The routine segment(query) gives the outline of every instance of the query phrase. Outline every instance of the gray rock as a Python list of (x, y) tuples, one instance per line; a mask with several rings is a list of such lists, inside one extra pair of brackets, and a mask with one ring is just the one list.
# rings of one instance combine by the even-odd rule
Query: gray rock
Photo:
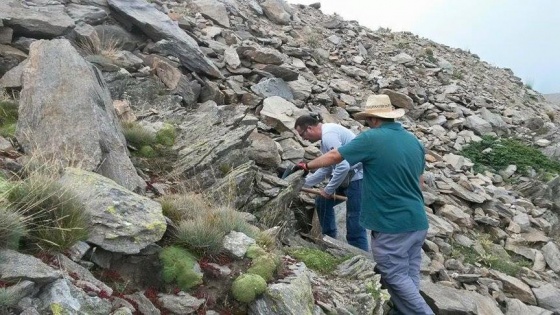
[(556, 272), (560, 272), (560, 251), (557, 245), (553, 242), (548, 242), (546, 245), (541, 248), (541, 250), (545, 258), (547, 264), (550, 268)]
[(478, 135), (485, 135), (491, 132), (492, 132), (492, 125), (487, 121), (480, 117), (476, 115), (471, 115), (466, 118), (466, 123), (465, 125), (472, 130)]
[(516, 278), (509, 276), (498, 271), (492, 270), (491, 272), (494, 277), (499, 280), (503, 283), (504, 292), (518, 299), (527, 304), (533, 305), (537, 305), (537, 301), (531, 289), (527, 284)]
[(0, 280), (5, 281), (16, 282), (22, 280), (29, 280), (38, 283), (46, 283), (54, 281), (62, 277), (62, 273), (58, 270), (53, 269), (51, 266), (47, 265), (40, 260), (32, 256), (19, 253), (13, 250), (3, 249), (0, 252)]
[(280, 283), (276, 283), (269, 285), (265, 293), (249, 305), (249, 310), (248, 314), (253, 315), (262, 314), (281, 315), (286, 315), (313, 314), (313, 310), (314, 300), (309, 275), (307, 269), (303, 263), (289, 266), (293, 274)]
[(538, 306), (553, 312), (560, 312), (560, 289), (556, 288), (551, 284), (546, 284), (542, 286), (537, 288), (533, 288), (533, 293), (535, 294), (538, 304)]
[(142, 191), (146, 185), (138, 175), (128, 156), (126, 141), (120, 130), (120, 124), (114, 110), (108, 89), (99, 71), (86, 62), (71, 45), (67, 40), (58, 39), (50, 41), (41, 40), (32, 44), (28, 61), (23, 74), (23, 87), (21, 94), (19, 118), (15, 136), (28, 154), (39, 153), (44, 158), (51, 158), (66, 165), (76, 163), (86, 170), (94, 170), (131, 190)]
[(200, 306), (205, 303), (205, 299), (199, 299), (192, 296), (182, 291), (176, 294), (164, 294), (162, 293), (158, 294), (158, 301), (161, 303), (162, 307), (170, 311), (174, 314), (188, 314), (195, 313)]
[(230, 22), (226, 7), (224, 4), (216, 0), (192, 0), (192, 6), (205, 17), (208, 18), (218, 24), (228, 28), (230, 27)]
[(18, 49), (11, 46), (0, 44), (0, 76), (2, 76), (11, 69), (17, 66), (21, 62), (27, 58), (26, 54)]
[(273, 78), (269, 79), (266, 79), (262, 81), (255, 85), (251, 86), (251, 90), (261, 97), (265, 98), (270, 97), (277, 96), (289, 101), (293, 100), (294, 98), (291, 90), (284, 80), (277, 78)]
[(17, 0), (4, 0), (0, 2), (0, 20), (3, 20), (4, 25), (13, 29), (16, 35), (41, 38), (52, 38), (66, 34), (75, 26), (74, 21), (64, 11), (64, 6), (59, 4), (57, 5), (44, 5), (30, 6), (24, 5), (24, 2)]
[(224, 237), (223, 243), (224, 249), (228, 250), (233, 255), (238, 258), (243, 258), (248, 248), (257, 242), (243, 233), (234, 231), (232, 231)]
[(102, 23), (108, 18), (109, 14), (107, 11), (100, 7), (70, 3), (65, 8), (67, 14), (73, 19), (75, 23), (82, 22), (92, 25), (97, 25)]
[(140, 28), (149, 37), (156, 42), (162, 39), (167, 39), (174, 48), (173, 51), (175, 56), (180, 60), (182, 65), (191, 70), (197, 72), (201, 72), (212, 77), (220, 78), (224, 77), (219, 70), (202, 52), (199, 48), (195, 40), (188, 35), (165, 14), (157, 10), (154, 6), (143, 0), (108, 0), (108, 4), (123, 18)]
[(271, 168), (275, 168), (279, 166), (281, 162), (281, 158), (277, 147), (276, 142), (269, 137), (261, 133), (253, 132), (249, 138), (251, 141), (251, 145), (249, 149), (249, 157), (253, 160), (259, 165)]
[(421, 292), (432, 309), (437, 314), (462, 314), (469, 315), (473, 314), (484, 315), (488, 315), (503, 314), (496, 302), (492, 299), (475, 292), (460, 290), (454, 288), (433, 283), (429, 281), (422, 281), (420, 287)]
[(554, 313), (552, 312), (536, 306), (526, 305), (521, 301), (517, 299), (506, 299), (506, 311), (505, 315), (529, 315), (527, 314), (536, 315), (551, 315)]
[(111, 304), (108, 300), (100, 298), (96, 296), (89, 296), (82, 290), (73, 285), (69, 279), (60, 279), (49, 284), (43, 289), (38, 297), (40, 301), (40, 305), (38, 309), (42, 314), (56, 307), (61, 310), (62, 313), (77, 314), (86, 314), (99, 315), (108, 314), (111, 309)]
[(264, 2), (260, 3), (260, 7), (262, 7), (263, 12), (269, 19), (275, 23), (283, 25), (291, 23), (290, 22), (291, 15), (286, 11), (284, 6), (281, 0), (265, 0)]
[(167, 226), (160, 204), (157, 202), (129, 191), (109, 179), (94, 173), (72, 168), (67, 168), (59, 182), (78, 194), (80, 202), (88, 213), (91, 221), (91, 230), (89, 234), (88, 242), (95, 244), (106, 250), (118, 253), (133, 254), (139, 253), (145, 247), (160, 240)]

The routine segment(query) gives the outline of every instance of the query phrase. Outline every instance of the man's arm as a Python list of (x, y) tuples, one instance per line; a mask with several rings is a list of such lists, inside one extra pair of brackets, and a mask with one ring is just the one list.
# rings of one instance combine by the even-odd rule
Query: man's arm
[(338, 148), (337, 150), (336, 148), (331, 150), (325, 154), (320, 156), (313, 160), (307, 163), (307, 166), (310, 170), (328, 166), (336, 164), (341, 162), (343, 159), (342, 155), (338, 152)]

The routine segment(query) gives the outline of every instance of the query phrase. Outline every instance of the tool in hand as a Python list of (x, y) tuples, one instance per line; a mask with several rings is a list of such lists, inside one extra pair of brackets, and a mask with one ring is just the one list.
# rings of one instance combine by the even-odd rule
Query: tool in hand
[[(290, 168), (290, 167), (286, 168), (283, 173), (281, 178), (284, 179), (295, 172), (299, 170), (303, 170), (304, 171), (303, 176), (306, 176), (309, 172), (309, 170), (307, 166), (307, 163), (303, 162), (302, 162), (297, 163), (297, 164)], [(321, 195), (320, 191), (316, 189), (308, 188), (303, 187), (305, 188), (301, 188), (301, 191), (317, 195)], [(348, 197), (338, 195), (334, 194), (336, 195), (332, 195), (333, 199), (338, 200), (346, 201)]]

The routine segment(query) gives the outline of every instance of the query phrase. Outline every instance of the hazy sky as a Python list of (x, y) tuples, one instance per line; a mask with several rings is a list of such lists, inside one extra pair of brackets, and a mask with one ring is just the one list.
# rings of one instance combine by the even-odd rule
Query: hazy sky
[(327, 14), (338, 13), (346, 20), (356, 20), (362, 25), (375, 30), (380, 27), (388, 27), (393, 31), (410, 31), (415, 34), (449, 46), (464, 49), (476, 54), (483, 60), (495, 66), (512, 69), (517, 76), (541, 93), (560, 93), (560, 0), (343, 0), (287, 0), (293, 4), (309, 4), (321, 1), (321, 11)]

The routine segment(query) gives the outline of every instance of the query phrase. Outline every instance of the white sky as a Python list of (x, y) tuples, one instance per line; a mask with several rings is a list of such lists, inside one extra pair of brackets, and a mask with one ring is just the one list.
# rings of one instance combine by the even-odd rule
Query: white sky
[[(375, 30), (381, 27), (388, 27), (393, 31), (410, 31), (415, 34), (449, 46), (464, 49), (476, 54), (483, 60), (498, 67), (511, 68), (517, 76), (543, 94), (560, 93), (560, 0), (342, 0), (321, 0), (321, 11), (327, 14), (339, 13), (345, 20), (356, 20), (362, 25)], [(286, 0), (290, 3), (311, 4), (320, 0)]]

